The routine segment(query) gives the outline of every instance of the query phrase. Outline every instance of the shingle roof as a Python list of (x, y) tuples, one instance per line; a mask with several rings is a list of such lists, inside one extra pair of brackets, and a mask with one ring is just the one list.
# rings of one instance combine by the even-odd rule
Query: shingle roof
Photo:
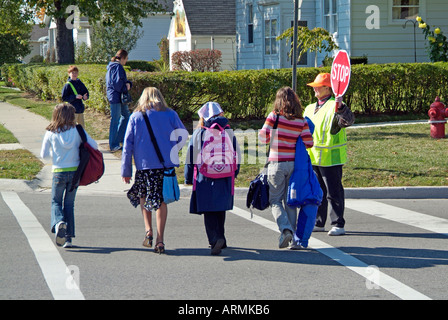
[(182, 0), (190, 31), (192, 35), (230, 35), (234, 36), (236, 32), (235, 5), (236, 0)]

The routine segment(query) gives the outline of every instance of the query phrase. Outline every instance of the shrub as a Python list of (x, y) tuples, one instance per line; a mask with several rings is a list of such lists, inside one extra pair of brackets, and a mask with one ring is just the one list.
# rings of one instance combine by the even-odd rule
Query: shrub
[(200, 49), (195, 50), (187, 51), (178, 51), (172, 54), (173, 70), (194, 71), (198, 71), (202, 72), (209, 71), (219, 71), (222, 61), (222, 54), (220, 50)]
[[(183, 120), (189, 120), (194, 117), (197, 110), (207, 101), (216, 101), (222, 105), (227, 115), (232, 118), (261, 119), (271, 110), (276, 92), (280, 87), (291, 85), (292, 69), (280, 69), (248, 70), (213, 72), (187, 72), (183, 71), (167, 72), (130, 72), (126, 65), (128, 79), (133, 82), (131, 93), (135, 104), (144, 88), (152, 86), (160, 89), (170, 107), (177, 111)], [(447, 99), (448, 85), (448, 62), (433, 63), (368, 65), (353, 65), (350, 85), (343, 99), (354, 112), (370, 114), (383, 113), (426, 113), (436, 96), (440, 96), (442, 101)], [(59, 100), (63, 86), (67, 80), (67, 65), (33, 65), (11, 64), (3, 66), (2, 75), (22, 89), (37, 94), (41, 99)], [(79, 76), (90, 91), (90, 99), (85, 102), (87, 108), (93, 108), (103, 112), (108, 112), (109, 106), (106, 96), (105, 83), (106, 66), (91, 64), (81, 65)], [(330, 67), (323, 68), (298, 68), (297, 73), (297, 92), (304, 106), (315, 102), (314, 91), (305, 84), (313, 81), (319, 72), (330, 72)]]

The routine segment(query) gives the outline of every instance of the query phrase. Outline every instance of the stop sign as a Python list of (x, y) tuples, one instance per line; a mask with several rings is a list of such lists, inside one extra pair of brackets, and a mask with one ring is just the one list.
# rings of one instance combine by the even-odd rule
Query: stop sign
[(351, 68), (349, 56), (345, 50), (340, 50), (335, 57), (332, 64), (331, 73), (331, 83), (333, 92), (335, 96), (342, 96), (346, 91), (349, 85), (350, 80)]

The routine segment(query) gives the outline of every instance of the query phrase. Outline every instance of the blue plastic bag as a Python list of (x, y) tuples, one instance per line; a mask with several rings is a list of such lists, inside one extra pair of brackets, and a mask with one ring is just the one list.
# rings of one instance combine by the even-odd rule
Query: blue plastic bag
[(164, 169), (163, 190), (163, 194), (164, 202), (167, 204), (171, 203), (175, 201), (178, 201), (180, 197), (180, 190), (178, 184), (175, 168)]

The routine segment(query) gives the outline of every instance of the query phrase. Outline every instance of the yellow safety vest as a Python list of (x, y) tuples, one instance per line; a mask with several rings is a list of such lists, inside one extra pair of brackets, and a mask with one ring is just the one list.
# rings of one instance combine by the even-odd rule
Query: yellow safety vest
[(303, 116), (307, 116), (311, 119), (315, 126), (313, 137), (314, 146), (308, 149), (312, 165), (321, 166), (332, 166), (344, 164), (347, 160), (346, 144), (347, 144), (346, 132), (343, 127), (338, 133), (333, 136), (330, 132), (335, 115), (335, 99), (332, 97), (314, 114), (316, 103), (308, 105), (305, 109)]

